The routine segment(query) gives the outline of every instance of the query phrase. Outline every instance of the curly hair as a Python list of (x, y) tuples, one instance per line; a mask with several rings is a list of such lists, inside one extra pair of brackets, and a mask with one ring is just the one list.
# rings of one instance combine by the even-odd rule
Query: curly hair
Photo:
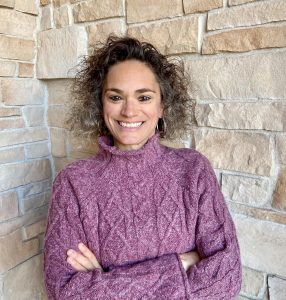
[[(103, 135), (108, 135), (110, 134), (105, 124), (103, 116), (102, 93), (104, 82), (110, 67), (120, 62), (133, 59), (137, 60), (146, 64), (153, 72), (159, 84), (161, 93), (161, 100), (163, 104), (163, 110), (164, 128), (159, 130), (162, 138), (173, 139), (182, 136), (188, 128), (191, 122), (189, 113), (192, 112), (192, 102), (188, 94), (188, 86), (189, 82), (185, 73), (183, 63), (177, 59), (170, 60), (159, 52), (154, 46), (149, 43), (140, 41), (134, 38), (128, 37), (109, 36), (105, 44), (95, 47), (92, 54), (83, 58), (80, 64), (80, 68), (77, 72), (72, 87), (72, 101), (66, 121), (67, 128), (78, 135), (86, 135), (93, 138)], [(158, 122), (159, 127), (162, 122)]]

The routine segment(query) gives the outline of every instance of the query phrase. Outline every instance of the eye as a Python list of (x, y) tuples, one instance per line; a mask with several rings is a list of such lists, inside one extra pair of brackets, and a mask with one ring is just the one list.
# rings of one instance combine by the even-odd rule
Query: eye
[(115, 95), (110, 95), (108, 98), (113, 101), (116, 102), (122, 99), (120, 98), (122, 97)]
[(152, 98), (150, 96), (142, 95), (139, 97), (139, 101), (144, 102), (148, 101)]

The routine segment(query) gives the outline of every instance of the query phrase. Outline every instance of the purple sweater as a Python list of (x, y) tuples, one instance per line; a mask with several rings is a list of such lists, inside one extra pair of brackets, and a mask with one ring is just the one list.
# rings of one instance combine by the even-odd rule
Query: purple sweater
[[(142, 149), (130, 151), (122, 151), (111, 145), (111, 141), (106, 136), (99, 139), (100, 153), (88, 159), (74, 162), (59, 173), (54, 182), (52, 200), (49, 211), (48, 223), (45, 238), (44, 256), (45, 280), (49, 299), (104, 299), (108, 300), (117, 299), (154, 299), (158, 300), (197, 299), (220, 300), (233, 298), (239, 293), (241, 282), (241, 270), (240, 255), (234, 225), (225, 203), (212, 168), (206, 158), (193, 149), (174, 149), (160, 145), (158, 135), (154, 135)], [(77, 245), (81, 241), (87, 245), (95, 255), (103, 268), (88, 272), (75, 272), (66, 261), (66, 252), (70, 247), (77, 251)], [(186, 272), (178, 255), (196, 249), (202, 260)]]

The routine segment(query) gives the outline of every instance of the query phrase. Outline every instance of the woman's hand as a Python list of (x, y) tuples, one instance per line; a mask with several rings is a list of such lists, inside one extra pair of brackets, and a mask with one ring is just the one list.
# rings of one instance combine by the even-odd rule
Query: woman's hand
[(179, 254), (179, 256), (182, 262), (183, 266), (186, 271), (190, 268), (195, 264), (201, 260), (197, 252), (195, 251), (190, 251), (185, 253)]
[(68, 258), (67, 256), (67, 261), (76, 271), (80, 271), (85, 272), (91, 271), (97, 268), (102, 270), (102, 268), (95, 256), (83, 243), (79, 243), (78, 246), (79, 252), (69, 249), (67, 252)]

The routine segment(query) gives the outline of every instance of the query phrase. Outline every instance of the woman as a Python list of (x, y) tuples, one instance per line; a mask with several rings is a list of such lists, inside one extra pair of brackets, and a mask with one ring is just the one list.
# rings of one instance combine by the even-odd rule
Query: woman
[(177, 64), (170, 62), (151, 45), (131, 38), (110, 37), (104, 46), (95, 50), (94, 54), (87, 58), (75, 82), (75, 102), (69, 122), (73, 130), (99, 137), (100, 152), (94, 157), (72, 163), (59, 173), (55, 179), (45, 239), (45, 278), (49, 299), (231, 299), (239, 293), (241, 281), (241, 268), (239, 250), (234, 226), (215, 177), (214, 172), (206, 158), (193, 149), (173, 149), (159, 144), (159, 136), (171, 138), (186, 129), (190, 100), (187, 93), (187, 83), (182, 68)]

